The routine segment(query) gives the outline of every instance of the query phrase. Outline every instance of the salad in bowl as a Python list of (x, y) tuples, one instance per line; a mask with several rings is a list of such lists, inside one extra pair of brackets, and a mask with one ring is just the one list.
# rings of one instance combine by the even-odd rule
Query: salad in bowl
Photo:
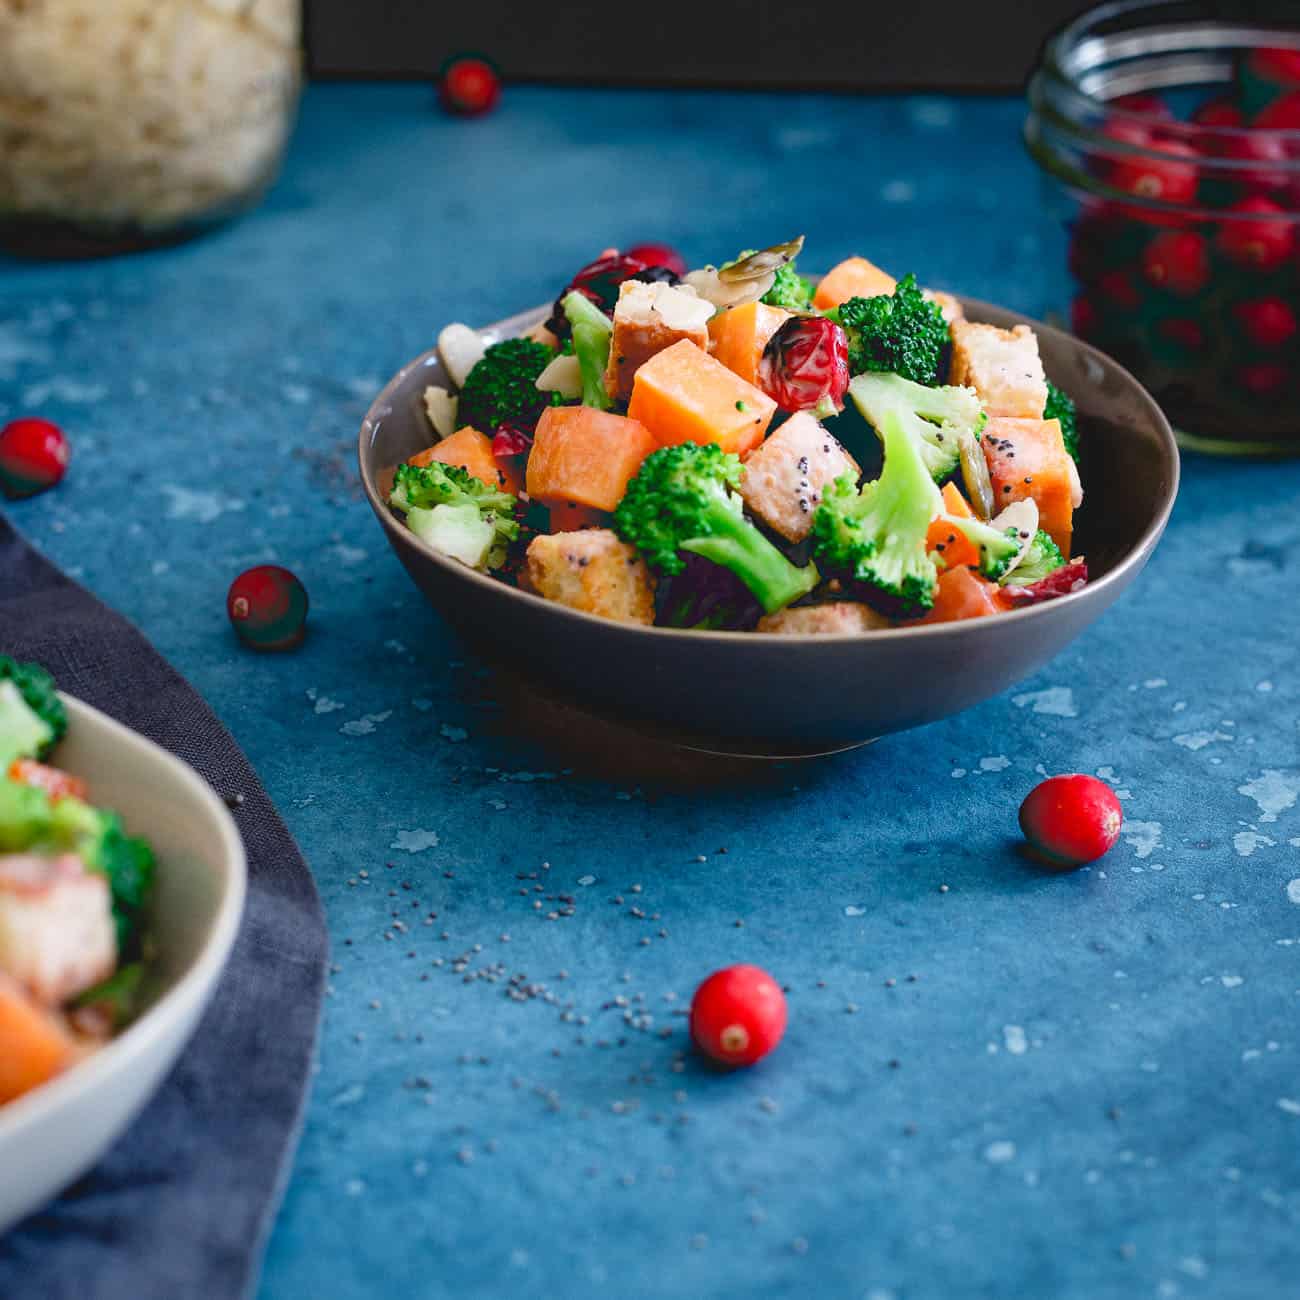
[(84, 780), (53, 765), (68, 725), (67, 712), (50, 675), (40, 666), (0, 656), (0, 1106), (47, 1082), (97, 1050), (132, 1018), (150, 949), (143, 921), (155, 876), (154, 852), (146, 840), (129, 834), (118, 814), (96, 806)]
[(465, 325), (451, 324), (439, 334), (438, 353), (448, 381), (423, 391), (432, 444), (397, 465), (386, 502), (423, 545), (448, 558), (569, 608), (632, 625), (796, 636), (855, 633), (992, 616), (1076, 592), (1089, 581), (1086, 560), (1072, 553), (1075, 511), (1083, 505), (1074, 403), (1046, 374), (1033, 328), (969, 321), (957, 299), (892, 276), (861, 256), (844, 260), (814, 284), (797, 270), (802, 238), (692, 271), (662, 245), (606, 252), (571, 278), (546, 319), (521, 335), (491, 340)]

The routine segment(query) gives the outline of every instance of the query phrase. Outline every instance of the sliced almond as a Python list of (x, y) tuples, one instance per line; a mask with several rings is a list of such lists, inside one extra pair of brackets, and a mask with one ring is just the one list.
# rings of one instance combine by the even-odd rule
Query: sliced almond
[(461, 323), (454, 323), (445, 327), (439, 335), (437, 343), (438, 350), (450, 380), (458, 388), (462, 387), (469, 373), (483, 356), (487, 345), (482, 336), (476, 331)]
[(1013, 558), (1001, 576), (1002, 581), (1021, 563), (1030, 548), (1039, 526), (1039, 511), (1036, 501), (1031, 498), (1025, 498), (1009, 505), (990, 522), (990, 526), (1005, 534), (1014, 528), (1018, 533), (1019, 549), (1017, 555)]
[(581, 398), (583, 391), (583, 384), (580, 365), (576, 355), (558, 355), (549, 363), (536, 380), (537, 390), (545, 392), (556, 392), (567, 399)]
[(430, 385), (425, 389), (424, 396), (425, 409), (430, 423), (440, 438), (446, 438), (456, 431), (456, 419), (458, 407), (458, 397), (452, 394), (444, 387), (437, 385)]

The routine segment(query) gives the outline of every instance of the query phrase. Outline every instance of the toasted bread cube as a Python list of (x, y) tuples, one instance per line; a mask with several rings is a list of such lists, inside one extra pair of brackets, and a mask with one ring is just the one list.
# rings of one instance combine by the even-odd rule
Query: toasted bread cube
[(954, 295), (939, 290), (923, 289), (923, 297), (939, 306), (946, 320), (950, 326), (957, 322), (965, 319), (963, 307), (960, 302)]
[(1021, 324), (1008, 331), (992, 325), (961, 320), (952, 325), (952, 359), (949, 383), (974, 387), (989, 415), (1041, 419), (1048, 396), (1045, 375), (1035, 334), (1027, 325)]
[(708, 322), (714, 311), (712, 304), (699, 297), (693, 287), (628, 280), (621, 284), (613, 316), (613, 332), (605, 380), (606, 390), (614, 400), (626, 401), (630, 398), (636, 370), (650, 357), (684, 339), (705, 350), (709, 346)]
[(25, 854), (0, 856), (0, 971), (22, 985), (33, 999), (45, 1006), (55, 1007), (111, 975), (118, 959), (108, 880), (101, 874), (89, 872), (75, 854), (53, 857)]
[(791, 635), (819, 635), (858, 634), (892, 627), (888, 618), (864, 604), (845, 601), (832, 602), (788, 608), (760, 619), (755, 630), (761, 633)]
[(814, 306), (823, 311), (836, 307), (853, 297), (870, 297), (893, 294), (897, 286), (895, 278), (866, 259), (854, 256), (840, 262), (821, 279), (815, 291)]
[(528, 587), (543, 597), (584, 612), (619, 621), (648, 625), (654, 621), (653, 586), (649, 572), (636, 550), (607, 529), (592, 529), (535, 537), (527, 549), (525, 578)]
[(800, 541), (810, 532), (813, 514), (827, 485), (846, 473), (858, 477), (860, 470), (853, 458), (808, 411), (794, 414), (746, 458), (739, 490), (749, 510), (780, 535), (791, 541)]

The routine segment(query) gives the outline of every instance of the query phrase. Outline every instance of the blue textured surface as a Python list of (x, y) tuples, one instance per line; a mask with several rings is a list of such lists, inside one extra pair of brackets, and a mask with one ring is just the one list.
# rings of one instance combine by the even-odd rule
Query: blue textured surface
[[(30, 409), (66, 423), (77, 455), (64, 488), (12, 508), (13, 518), (55, 559), (134, 619), (213, 704), (248, 752), (315, 869), (337, 946), (315, 1101), (263, 1278), (263, 1296), (929, 1298), (980, 1296), (1293, 1297), (1300, 1274), (1300, 701), (1293, 588), (1300, 529), (1300, 467), (1190, 462), (1171, 531), (1133, 593), (1037, 679), (965, 715), (833, 761), (752, 772), (625, 753), (597, 777), (515, 722), (516, 701), (462, 651), (408, 584), (354, 488), (351, 445), (369, 395), (450, 318), (485, 322), (549, 297), (568, 272), (605, 244), (665, 237), (699, 260), (806, 230), (814, 267), (859, 250), (900, 271), (1035, 312), (1043, 306), (1037, 185), (1017, 143), (1014, 102), (515, 91), (488, 121), (448, 122), (418, 87), (314, 89), (285, 178), (260, 213), (206, 241), (155, 255), (80, 267), (0, 264), (0, 416)], [(707, 970), (739, 959), (761, 962), (791, 987), (787, 1042), (759, 1069), (727, 1077), (687, 1056), (682, 1009)], [(1099, 771), (1123, 792), (1125, 840), (1098, 868), (1057, 879), (1033, 872), (1014, 852), (1015, 809), (1041, 771)], [(237, 570), (266, 560), (293, 566), (312, 592), (311, 637), (297, 654), (261, 658), (238, 650), (224, 621), (223, 592)]]

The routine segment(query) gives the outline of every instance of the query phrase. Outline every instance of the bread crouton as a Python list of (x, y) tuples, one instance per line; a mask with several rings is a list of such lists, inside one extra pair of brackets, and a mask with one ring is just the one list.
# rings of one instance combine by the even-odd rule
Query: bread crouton
[(709, 340), (707, 324), (714, 311), (712, 304), (698, 296), (690, 286), (627, 280), (621, 284), (613, 316), (613, 331), (605, 379), (606, 390), (616, 401), (627, 401), (631, 395), (635, 372), (650, 357), (684, 339), (707, 351)]
[(54, 1007), (108, 977), (118, 960), (108, 881), (102, 874), (89, 872), (75, 855), (52, 857), (24, 854), (0, 856), (0, 970), (26, 989), (30, 996), (43, 1005)]
[(623, 542), (610, 529), (592, 529), (535, 537), (526, 551), (525, 585), (543, 597), (584, 612), (619, 621), (648, 625), (654, 621), (653, 586), (649, 571), (633, 547)]
[(845, 473), (858, 477), (860, 467), (831, 434), (807, 411), (794, 414), (746, 458), (739, 491), (750, 511), (781, 536), (791, 541), (800, 541), (810, 532), (813, 515), (826, 486)]
[(792, 635), (825, 635), (862, 633), (892, 627), (888, 618), (864, 604), (845, 601), (840, 601), (788, 608), (760, 619), (755, 630), (761, 633)]
[(924, 298), (938, 305), (950, 327), (957, 321), (965, 320), (963, 307), (960, 302), (954, 295), (938, 290), (924, 289), (922, 293)]
[(952, 359), (949, 383), (974, 387), (989, 415), (1041, 419), (1048, 396), (1045, 376), (1036, 337), (1028, 326), (1021, 324), (1008, 331), (992, 325), (961, 320), (952, 325)]

